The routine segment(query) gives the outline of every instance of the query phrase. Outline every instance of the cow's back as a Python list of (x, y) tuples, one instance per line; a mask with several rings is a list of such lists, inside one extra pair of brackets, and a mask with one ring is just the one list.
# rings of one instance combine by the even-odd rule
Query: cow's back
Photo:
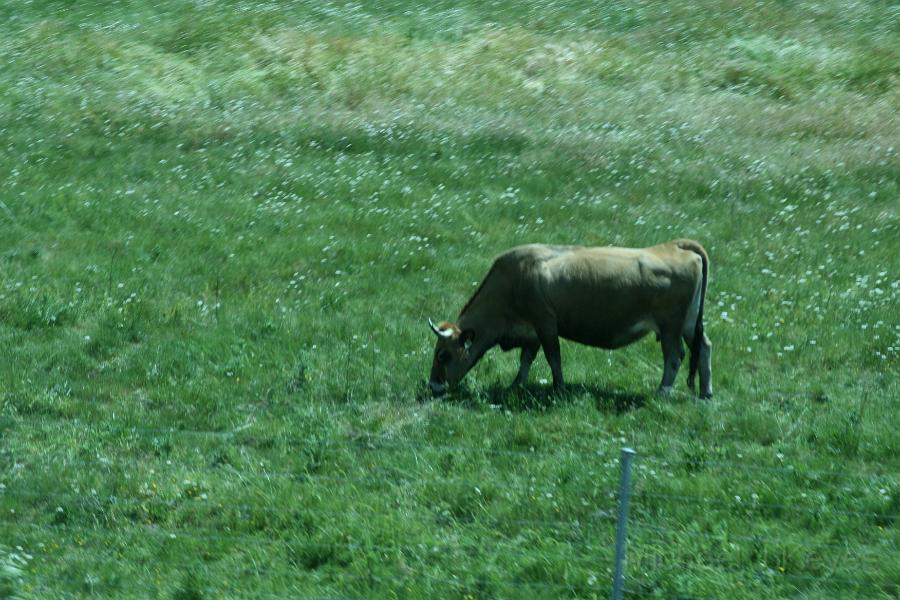
[(555, 317), (558, 331), (562, 337), (597, 347), (615, 348), (628, 344), (652, 331), (658, 331), (660, 322), (673, 321), (684, 318), (684, 310), (693, 296), (698, 274), (696, 256), (667, 244), (645, 249), (606, 247), (556, 247), (550, 252), (538, 253), (545, 257), (541, 268), (541, 282), (543, 294)]

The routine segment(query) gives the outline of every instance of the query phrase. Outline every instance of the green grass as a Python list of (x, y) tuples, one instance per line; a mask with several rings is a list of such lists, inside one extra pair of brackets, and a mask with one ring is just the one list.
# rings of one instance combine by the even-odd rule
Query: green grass
[[(900, 340), (900, 145), (900, 43), (895, 6), (882, 2), (643, 2), (602, 5), (592, 2), (387, 3), (34, 2), (0, 6), (0, 344), (0, 597), (34, 598), (604, 598), (610, 593), (619, 448), (637, 449), (627, 567), (629, 597), (897, 598), (900, 593), (900, 422), (897, 411)], [(572, 389), (563, 398), (550, 395), (541, 358), (525, 391), (507, 393), (517, 359), (494, 350), (468, 377), (464, 391), (438, 402), (424, 392), (434, 342), (425, 320), (454, 318), (496, 254), (529, 241), (644, 246), (679, 237), (698, 238), (712, 257), (706, 328), (713, 343), (715, 399), (655, 398), (662, 360), (650, 338), (614, 354), (563, 343), (563, 367)]]

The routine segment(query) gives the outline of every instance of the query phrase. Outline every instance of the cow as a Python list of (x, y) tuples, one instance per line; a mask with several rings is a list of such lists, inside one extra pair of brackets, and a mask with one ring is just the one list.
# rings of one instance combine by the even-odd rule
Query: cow
[(695, 375), (699, 372), (701, 398), (711, 398), (711, 343), (704, 332), (703, 315), (709, 268), (708, 254), (698, 242), (682, 239), (642, 249), (615, 247), (593, 247), (532, 244), (515, 247), (498, 256), (479, 287), (463, 308), (456, 322), (427, 323), (437, 337), (429, 383), (433, 396), (441, 396), (460, 381), (489, 350), (497, 345), (504, 351), (521, 348), (520, 365), (512, 386), (525, 384), (532, 363), (541, 347), (552, 371), (554, 389), (564, 390), (559, 337), (598, 348), (614, 349), (626, 346), (654, 331), (663, 351), (663, 376), (658, 392), (668, 397), (684, 356), (683, 339), (691, 351), (687, 384), (693, 390)]

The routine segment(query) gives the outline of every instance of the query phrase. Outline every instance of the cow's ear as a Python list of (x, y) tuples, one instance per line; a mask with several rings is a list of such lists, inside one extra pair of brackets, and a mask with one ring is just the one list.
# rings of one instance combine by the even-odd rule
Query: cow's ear
[(475, 336), (474, 330), (468, 329), (461, 332), (459, 338), (460, 344), (464, 346), (467, 350), (471, 345)]

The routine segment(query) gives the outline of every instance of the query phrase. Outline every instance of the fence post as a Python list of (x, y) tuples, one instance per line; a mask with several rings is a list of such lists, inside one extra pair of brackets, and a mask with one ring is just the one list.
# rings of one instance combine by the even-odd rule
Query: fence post
[(621, 473), (618, 516), (616, 536), (615, 561), (612, 600), (621, 600), (623, 592), (624, 564), (626, 537), (626, 530), (630, 496), (631, 463), (636, 451), (630, 448), (623, 448), (621, 454)]

